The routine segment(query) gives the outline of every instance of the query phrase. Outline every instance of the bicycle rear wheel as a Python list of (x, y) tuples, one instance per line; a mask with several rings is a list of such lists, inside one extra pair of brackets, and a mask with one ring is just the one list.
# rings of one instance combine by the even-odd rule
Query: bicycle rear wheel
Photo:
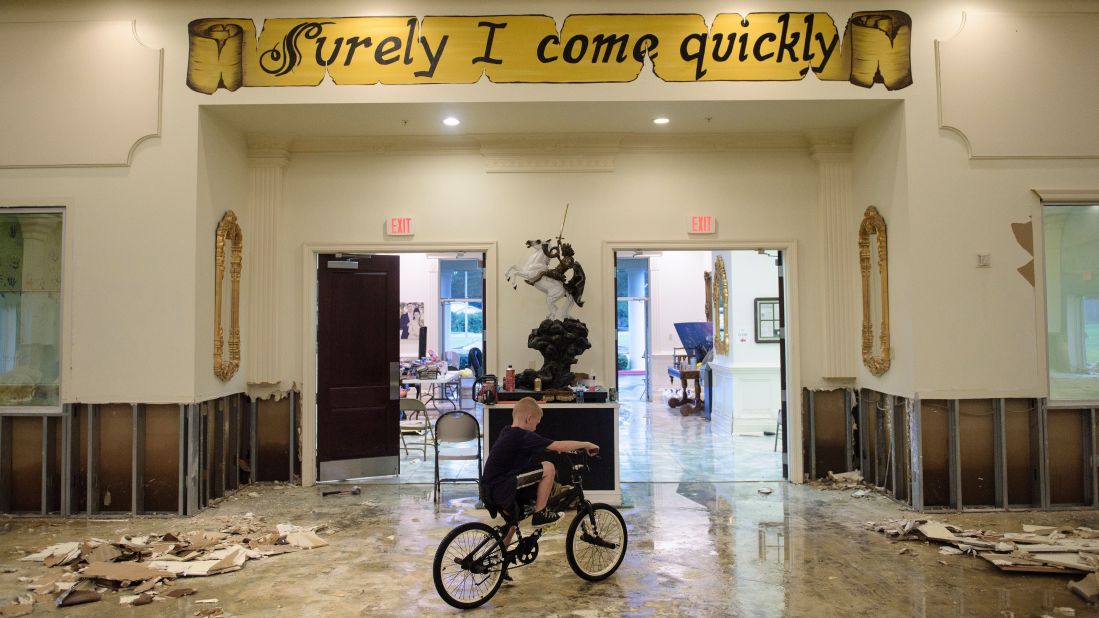
[(628, 540), (626, 525), (620, 513), (613, 507), (606, 504), (597, 503), (591, 505), (590, 512), (580, 514), (571, 522), (566, 539), (566, 553), (570, 566), (578, 576), (590, 581), (601, 581), (615, 572), (623, 560)]
[(439, 545), (433, 563), (433, 577), (436, 589), (441, 598), (451, 606), (461, 609), (475, 608), (487, 602), (500, 588), (502, 581), (503, 553), (501, 540), (494, 529), (484, 523), (472, 522), (461, 525), (450, 532)]

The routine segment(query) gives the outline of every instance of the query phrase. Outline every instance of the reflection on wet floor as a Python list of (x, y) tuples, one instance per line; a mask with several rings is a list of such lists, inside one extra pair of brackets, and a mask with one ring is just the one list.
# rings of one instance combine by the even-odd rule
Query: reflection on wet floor
[[(544, 535), (538, 558), (532, 565), (513, 570), (516, 582), (503, 588), (486, 606), (470, 615), (535, 616), (911, 616), (923, 618), (961, 616), (1053, 616), (1054, 607), (1073, 607), (1077, 616), (1099, 616), (1066, 589), (1066, 576), (1005, 575), (978, 557), (939, 555), (937, 547), (920, 543), (897, 544), (866, 527), (865, 523), (912, 515), (884, 496), (854, 499), (849, 493), (778, 483), (628, 483), (623, 486), (630, 546), (621, 569), (605, 582), (590, 583), (578, 578), (567, 565), (564, 548), (565, 524)], [(427, 485), (366, 485), (361, 495), (320, 497), (320, 488), (254, 485), (193, 518), (150, 518), (127, 521), (9, 519), (0, 533), (0, 570), (15, 569), (0, 576), (0, 598), (11, 598), (26, 592), (18, 577), (34, 577), (47, 571), (40, 565), (17, 561), (18, 557), (56, 542), (156, 532), (204, 529), (250, 512), (272, 523), (327, 524), (334, 533), (322, 534), (330, 547), (252, 562), (239, 572), (189, 580), (181, 585), (198, 588), (198, 595), (158, 605), (158, 615), (189, 616), (204, 607), (193, 600), (216, 598), (229, 615), (253, 616), (420, 616), (459, 615), (437, 597), (430, 573), (436, 545), (451, 528), (469, 520), (489, 521), (486, 511), (478, 510), (472, 485), (448, 487), (445, 502), (436, 509)], [(1083, 525), (1099, 529), (1099, 512), (951, 513), (940, 518), (965, 527), (1018, 531), (1022, 523)], [(117, 610), (103, 602), (64, 610), (67, 616), (107, 616)], [(772, 488), (770, 496), (757, 493), (760, 487)]]

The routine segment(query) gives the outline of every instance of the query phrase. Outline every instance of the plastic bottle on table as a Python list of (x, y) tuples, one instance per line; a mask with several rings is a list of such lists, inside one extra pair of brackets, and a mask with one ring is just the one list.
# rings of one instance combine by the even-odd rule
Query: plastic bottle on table
[(515, 373), (514, 369), (512, 365), (508, 365), (506, 370), (505, 379), (505, 390), (509, 391), (513, 391), (515, 388)]

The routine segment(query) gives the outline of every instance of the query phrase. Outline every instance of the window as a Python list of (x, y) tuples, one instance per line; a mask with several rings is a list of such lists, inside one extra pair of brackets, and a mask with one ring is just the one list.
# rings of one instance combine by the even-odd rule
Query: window
[(482, 348), (484, 335), (483, 302), (483, 262), (478, 260), (456, 259), (454, 260), (440, 260), (440, 276), (441, 328), (443, 357), (456, 367), (461, 368), (468, 366), (468, 354), (471, 347)]
[(0, 209), (0, 406), (33, 407), (59, 407), (60, 361), (62, 214), (56, 211), (29, 211)]
[(755, 343), (780, 342), (780, 311), (778, 298), (755, 298)]
[(1048, 205), (1043, 208), (1043, 222), (1046, 293), (1047, 341), (1050, 399), (1056, 401), (1099, 401), (1099, 205)]

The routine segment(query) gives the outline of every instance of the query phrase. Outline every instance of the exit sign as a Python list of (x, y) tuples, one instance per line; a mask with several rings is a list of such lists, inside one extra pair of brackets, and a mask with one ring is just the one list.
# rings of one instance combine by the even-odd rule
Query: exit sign
[(689, 234), (712, 234), (716, 233), (716, 221), (711, 215), (694, 215), (690, 217)]
[(387, 233), (390, 236), (409, 236), (413, 235), (413, 219), (410, 217), (391, 217), (388, 222)]

